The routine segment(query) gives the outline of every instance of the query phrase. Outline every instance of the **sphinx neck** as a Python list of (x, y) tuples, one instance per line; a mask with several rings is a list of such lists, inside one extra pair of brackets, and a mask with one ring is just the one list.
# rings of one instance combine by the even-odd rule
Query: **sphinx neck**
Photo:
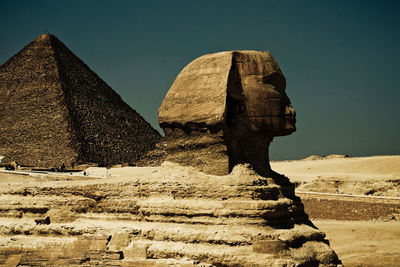
[(258, 174), (262, 176), (267, 177), (271, 176), (272, 172), (269, 160), (269, 146), (272, 139), (264, 136), (251, 135), (247, 135), (239, 138), (232, 139), (228, 141), (229, 168), (231, 171), (235, 165), (240, 164), (247, 163), (251, 164), (253, 168)]

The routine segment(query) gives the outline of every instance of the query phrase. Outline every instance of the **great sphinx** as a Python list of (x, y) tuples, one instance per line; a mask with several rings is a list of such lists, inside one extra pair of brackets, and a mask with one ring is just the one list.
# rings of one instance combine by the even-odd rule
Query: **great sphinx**
[[(252, 246), (251, 258), (261, 262), (260, 266), (337, 266), (340, 262), (336, 254), (329, 246), (329, 241), (325, 239), (325, 234), (319, 231), (308, 218), (300, 198), (295, 195), (295, 187), (288, 178), (272, 171), (269, 162), (269, 146), (274, 137), (288, 135), (296, 130), (295, 112), (285, 91), (286, 81), (276, 61), (269, 52), (247, 51), (231, 51), (205, 55), (196, 59), (190, 63), (180, 72), (164, 99), (159, 110), (159, 123), (165, 133), (161, 149), (164, 160), (196, 168), (202, 171), (212, 184), (200, 180), (190, 181), (194, 184), (183, 190), (174, 187), (174, 192), (183, 191), (198, 202), (205, 199), (213, 200), (209, 204), (214, 210), (220, 203), (232, 214), (226, 217), (212, 214), (229, 228), (238, 224), (237, 218), (246, 221), (239, 227), (243, 229), (257, 225), (258, 229), (268, 230), (269, 235), (260, 238), (252, 237), (246, 241)], [(233, 266), (258, 266), (250, 261), (244, 262), (235, 261)], [(260, 258), (266, 255), (273, 255), (277, 262)], [(177, 177), (179, 186), (187, 185), (188, 181)], [(240, 213), (234, 210), (238, 202), (243, 205)], [(256, 203), (257, 211), (253, 213), (251, 203)], [(226, 230), (226, 236), (234, 235), (232, 231)], [(210, 193), (215, 194), (212, 198), (207, 197)], [(225, 201), (238, 201), (229, 204)], [(220, 262), (225, 260), (223, 255)]]
[(159, 110), (159, 123), (165, 133), (166, 139), (167, 160), (176, 162), (182, 165), (193, 166), (208, 174), (223, 175), (230, 173), (234, 166), (241, 163), (250, 163), (256, 172), (263, 176), (271, 175), (268, 152), (270, 143), (275, 136), (289, 135), (295, 131), (295, 112), (285, 91), (286, 85), (286, 80), (273, 56), (269, 52), (249, 51), (230, 51), (205, 55), (196, 59), (186, 66), (179, 74), (164, 99)]
[[(295, 195), (294, 186), (286, 177), (272, 172), (268, 158), (268, 146), (275, 136), (291, 134), (295, 129), (295, 113), (285, 92), (285, 79), (276, 62), (268, 52), (237, 51), (212, 54), (198, 58), (183, 69), (167, 94), (159, 111), (159, 120), (166, 136), (143, 160), (143, 164), (151, 164), (166, 160), (178, 163), (143, 170), (135, 169), (130, 176), (98, 183), (95, 179), (88, 184), (67, 183), (63, 180), (51, 182), (52, 186), (22, 182), (2, 190), (3, 195), (13, 195), (11, 199), (3, 198), (0, 207), (7, 220), (0, 220), (0, 231), (5, 236), (6, 248), (0, 250), (0, 264), (13, 262), (19, 266), (41, 266), (45, 262), (53, 266), (99, 265), (106, 266), (337, 266), (340, 262), (322, 232), (317, 229), (308, 218), (301, 200)], [(84, 217), (85, 225), (73, 221)], [(194, 166), (203, 172), (179, 165)], [(47, 244), (37, 245), (38, 238)], [(10, 238), (18, 234), (24, 237)]]

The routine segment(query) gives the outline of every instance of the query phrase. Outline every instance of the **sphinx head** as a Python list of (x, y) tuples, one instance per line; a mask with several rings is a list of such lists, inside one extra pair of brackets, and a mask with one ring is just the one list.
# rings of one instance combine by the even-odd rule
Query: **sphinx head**
[[(179, 74), (165, 97), (159, 110), (159, 122), (167, 137), (171, 137), (169, 142), (171, 154), (182, 154), (178, 160), (179, 163), (192, 162), (185, 165), (219, 165), (214, 168), (216, 173), (223, 174), (230, 172), (235, 165), (241, 163), (251, 163), (256, 171), (265, 176), (270, 169), (268, 155), (268, 147), (274, 136), (288, 135), (295, 131), (295, 112), (285, 91), (286, 81), (277, 63), (269, 52), (249, 51), (231, 51), (206, 55), (196, 59), (186, 66)], [(180, 149), (182, 143), (188, 152), (186, 156)], [(206, 161), (209, 156), (209, 163), (201, 163)], [(227, 169), (221, 166), (226, 163)], [(217, 142), (222, 146), (217, 148)], [(209, 142), (200, 144), (199, 142)]]

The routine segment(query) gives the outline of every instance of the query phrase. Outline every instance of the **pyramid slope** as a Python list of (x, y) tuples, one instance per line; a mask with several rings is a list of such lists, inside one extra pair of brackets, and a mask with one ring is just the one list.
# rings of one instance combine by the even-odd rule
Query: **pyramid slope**
[(70, 163), (75, 162), (77, 158), (76, 146), (71, 141), (71, 126), (68, 120), (68, 111), (66, 107), (56, 62), (49, 38), (43, 36), (36, 39), (0, 67), (0, 155), (6, 155), (10, 158), (26, 165), (45, 166), (57, 166), (60, 162)]
[(52, 41), (65, 95), (66, 100), (77, 140), (81, 144), (81, 148), (78, 161), (90, 162), (94, 162), (107, 165), (125, 162), (134, 162), (160, 139), (159, 133), (154, 129), (141, 116), (122, 100), (120, 96), (100, 78), (62, 43), (54, 36), (50, 36)]
[(47, 167), (59, 166), (64, 163), (68, 166), (75, 164), (91, 162), (103, 165), (109, 165), (126, 162), (133, 163), (143, 154), (147, 152), (160, 138), (159, 133), (155, 130), (135, 111), (128, 106), (115, 91), (114, 91), (60, 41), (54, 35), (46, 34), (40, 36), (0, 67), (0, 116), (7, 118), (1, 128), (0, 136), (0, 155), (5, 154), (23, 164)]

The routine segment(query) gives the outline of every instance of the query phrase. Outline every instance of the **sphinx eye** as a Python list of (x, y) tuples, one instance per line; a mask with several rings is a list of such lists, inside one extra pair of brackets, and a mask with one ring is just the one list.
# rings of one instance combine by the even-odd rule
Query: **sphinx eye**
[(277, 73), (275, 72), (263, 78), (263, 83), (272, 85), (272, 86), (276, 87), (276, 89), (280, 90), (284, 90), (286, 86), (286, 81), (284, 77), (279, 73)]
[(243, 114), (245, 111), (245, 107), (244, 103), (239, 103), (238, 108), (238, 112), (239, 114)]

